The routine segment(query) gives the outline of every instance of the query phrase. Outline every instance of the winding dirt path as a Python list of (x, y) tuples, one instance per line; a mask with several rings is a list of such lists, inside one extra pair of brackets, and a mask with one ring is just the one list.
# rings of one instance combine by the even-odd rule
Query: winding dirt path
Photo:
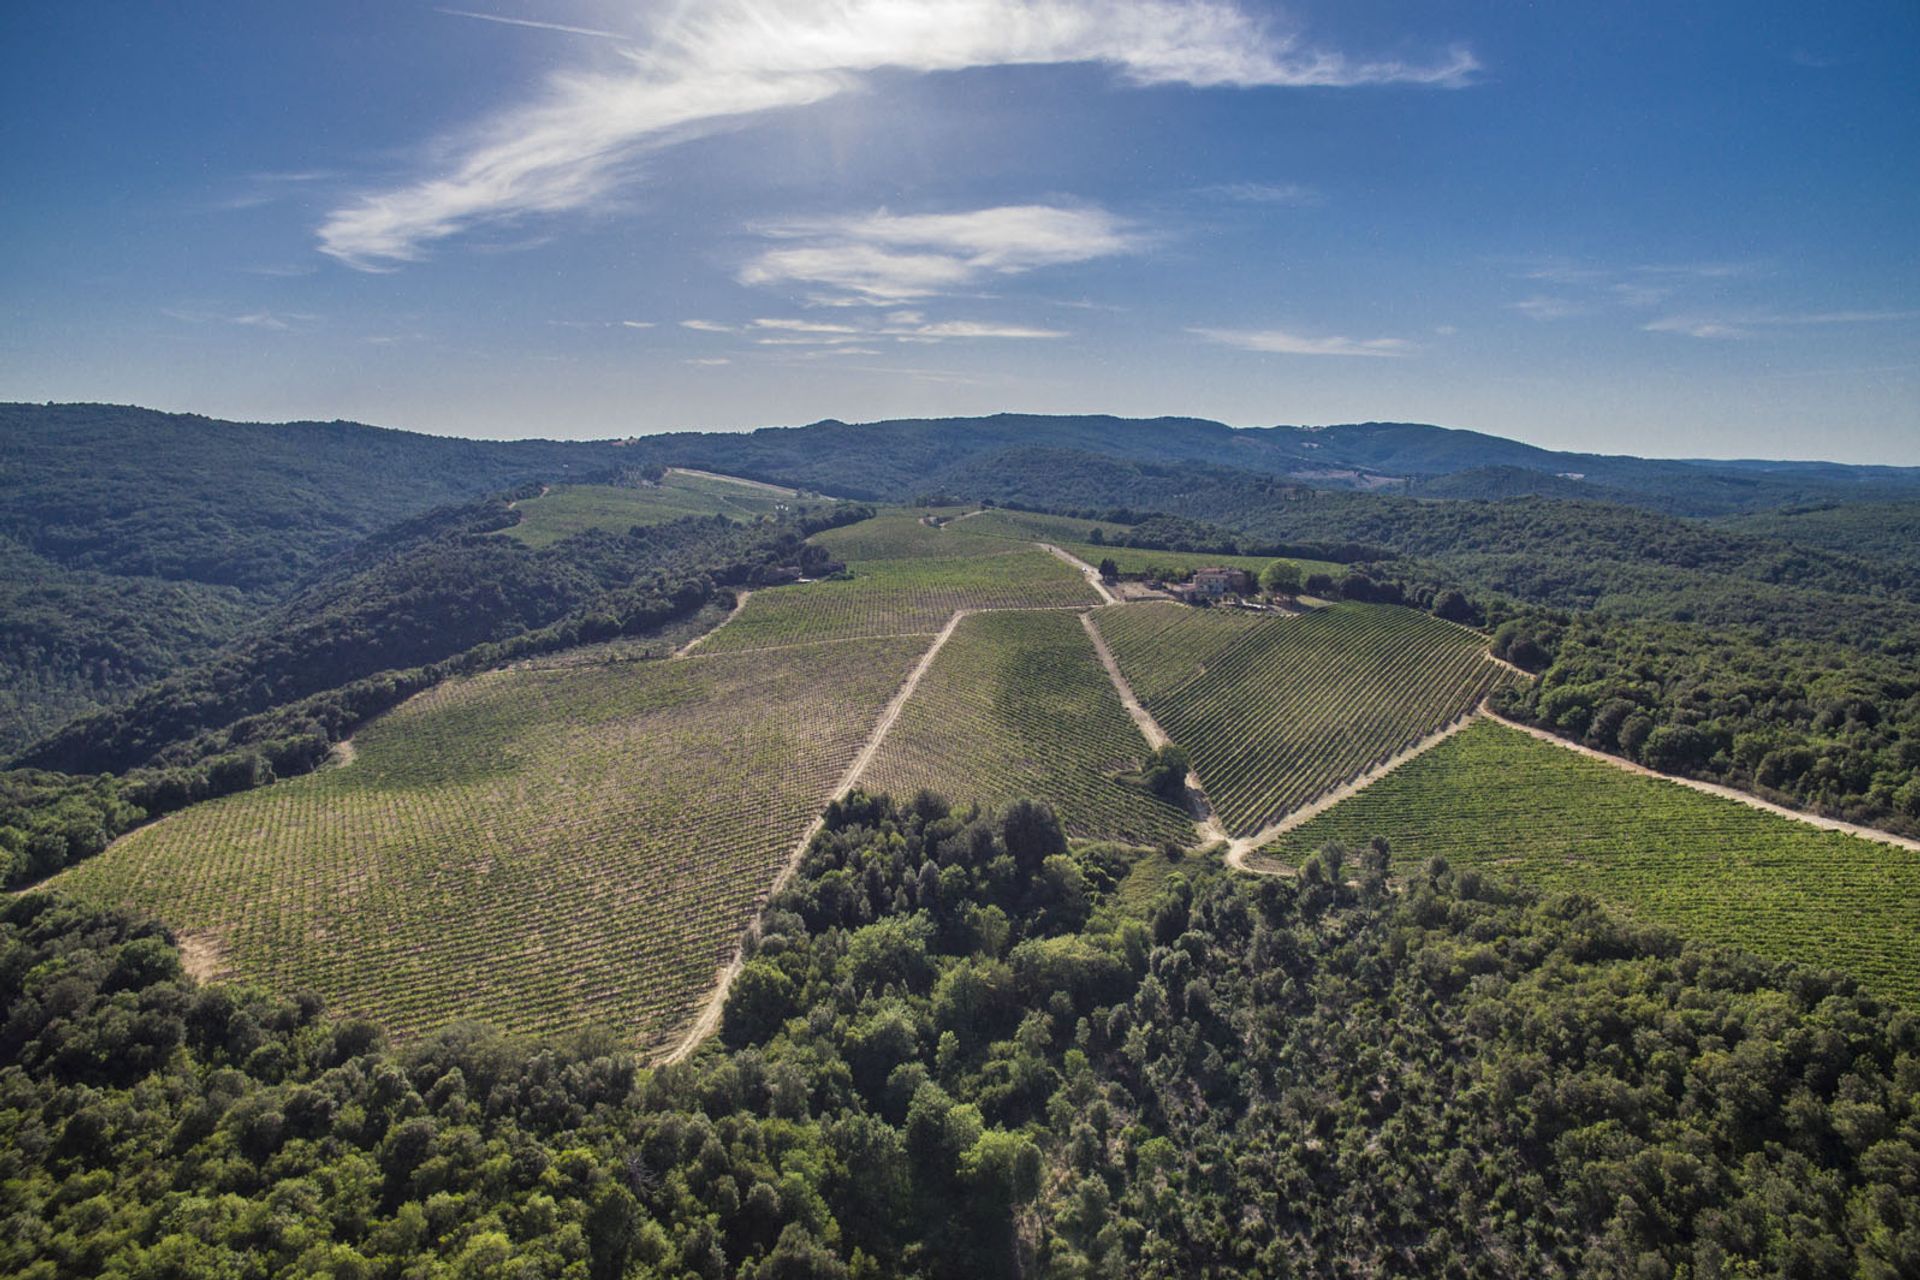
[[(810, 843), (824, 825), (826, 807), (849, 793), (869, 766), (915, 690), (959, 624), (975, 610), (957, 610), (932, 641), (872, 729), (862, 747), (842, 775), (837, 786), (791, 850), (767, 892), (767, 900), (778, 894), (796, 873)], [(663, 1066), (682, 1061), (718, 1029), (731, 986), (744, 965), (747, 945), (760, 931), (760, 914), (757, 909), (730, 960), (718, 973), (713, 988), (695, 1018), (672, 1049), (659, 1061)]]
[(733, 621), (739, 616), (753, 593), (751, 590), (742, 590), (735, 593), (735, 603), (729, 614), (711, 629), (692, 638), (672, 656), (677, 659), (686, 657), (708, 638)]
[(1120, 603), (1119, 599), (1107, 588), (1097, 569), (1057, 545), (1037, 541), (1036, 545), (1049, 552), (1057, 558), (1079, 570), (1100, 597), (1103, 604), (1113, 604)]
[(1661, 779), (1699, 792), (1734, 801), (1749, 807), (1821, 829), (1850, 835), (1911, 851), (1920, 852), (1920, 841), (1880, 830), (1785, 807), (1729, 786), (1665, 773), (1561, 737), (1546, 730), (1509, 719), (1486, 708), (1482, 714), (1495, 722), (1545, 742), (1641, 776)]

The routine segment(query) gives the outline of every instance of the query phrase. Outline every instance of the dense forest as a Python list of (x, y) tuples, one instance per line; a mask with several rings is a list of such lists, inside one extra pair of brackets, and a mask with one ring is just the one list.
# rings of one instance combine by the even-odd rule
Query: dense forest
[(1379, 850), (1326, 850), (1294, 881), (1185, 875), (1098, 845), (1069, 850), (1050, 811), (1022, 802), (997, 815), (955, 811), (928, 794), (905, 805), (857, 793), (831, 811), (793, 886), (771, 904), (725, 1013), (722, 1039), (682, 1065), (644, 1070), (608, 1034), (555, 1045), (514, 1043), (473, 1025), (391, 1048), (370, 1024), (330, 1020), (315, 1000), (192, 983), (162, 929), (41, 894), (15, 899), (0, 914), (1, 1270), (29, 1278), (238, 1274), (749, 1277), (1326, 1274), (1899, 1276), (1920, 1270), (1920, 1025), (1834, 976), (1703, 948), (1611, 919), (1583, 898), (1547, 898), (1434, 864), (1395, 892)]
[(1495, 637), (1495, 650), (1542, 671), (1538, 683), (1505, 691), (1499, 703), (1505, 713), (1666, 772), (1724, 782), (1797, 807), (1910, 834), (1920, 834), (1920, 672), (1910, 660), (1860, 654), (1799, 641), (1758, 642), (1749, 636), (1694, 627), (1600, 621), (1581, 614), (1557, 619), (1535, 616), (1509, 621)]
[(359, 541), (419, 512), (544, 480), (618, 467), (628, 456), (606, 444), (463, 441), (341, 423), (241, 424), (120, 406), (0, 404), (0, 757), (18, 750), (76, 715), (115, 703), (147, 684), (210, 656)]

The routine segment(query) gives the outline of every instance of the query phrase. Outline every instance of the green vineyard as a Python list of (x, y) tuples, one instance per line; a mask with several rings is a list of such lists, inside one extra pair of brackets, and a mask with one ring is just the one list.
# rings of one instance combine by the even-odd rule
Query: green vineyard
[(1105, 608), (1094, 614), (1095, 621), (1115, 653), (1128, 655), (1122, 667), (1135, 693), (1144, 703), (1151, 703), (1204, 672), (1207, 662), (1247, 632), (1273, 620), (1268, 615), (1225, 609), (1200, 609), (1169, 602), (1146, 602)]
[(921, 516), (951, 517), (960, 510), (956, 509), (918, 509), (911, 511), (885, 511), (872, 518), (818, 533), (810, 540), (830, 550), (836, 557), (851, 563), (903, 559), (951, 559), (1003, 555), (1023, 549), (1003, 539), (957, 537), (950, 529), (922, 522)]
[[(1097, 604), (1099, 598), (1078, 571), (1042, 550), (1015, 549), (999, 554), (950, 559), (915, 558), (848, 560), (853, 577), (779, 587), (755, 592), (739, 616), (705, 642), (704, 651), (717, 652), (766, 648), (819, 639), (934, 633), (959, 609), (1064, 608)], [(817, 539), (837, 551), (832, 541)]]
[(961, 622), (904, 708), (863, 780), (871, 787), (906, 797), (925, 787), (955, 799), (995, 805), (1021, 798), (1039, 798), (1051, 803), (1072, 835), (1139, 842), (1192, 841), (1192, 820), (1183, 810), (1115, 780), (1116, 773), (1138, 769), (1148, 746), (1116, 695), (1077, 612), (1013, 612), (974, 614)]
[(1575, 754), (1491, 721), (1474, 725), (1290, 833), (1269, 850), (1281, 862), (1296, 864), (1331, 840), (1356, 845), (1378, 834), (1390, 840), (1396, 871), (1440, 855), (1453, 865), (1513, 874), (1549, 889), (1579, 891), (1702, 940), (1735, 946), (1764, 956), (1841, 969), (1884, 995), (1920, 1008), (1920, 853), (1814, 827)]
[(1225, 611), (1184, 611), (1192, 620), (1173, 620), (1170, 606), (1131, 606), (1103, 611), (1096, 616), (1129, 683), (1173, 740), (1187, 747), (1220, 821), (1235, 834), (1250, 834), (1326, 791), (1339, 786), (1472, 710), (1511, 673), (1487, 658), (1485, 638), (1417, 611), (1385, 606), (1343, 605), (1295, 618), (1260, 617), (1250, 624)]
[(745, 522), (795, 501), (778, 492), (722, 478), (671, 472), (657, 485), (638, 487), (602, 485), (564, 485), (515, 504), (522, 520), (503, 533), (537, 549), (591, 528), (617, 534), (639, 525), (662, 523), (688, 516), (722, 514)]
[[(1114, 545), (1114, 539), (1126, 537), (1127, 527), (1105, 522), (995, 509), (952, 522), (948, 529), (969, 538), (1049, 542), (1094, 566), (1110, 557), (1121, 574), (1182, 577), (1201, 567), (1214, 566), (1244, 569), (1257, 574), (1277, 557), (1142, 549)], [(1325, 573), (1336, 576), (1346, 572), (1346, 566), (1331, 562), (1290, 557), (1304, 574)], [(1093, 530), (1100, 529), (1105, 542), (1098, 544), (1088, 541)]]
[(134, 833), (53, 883), (82, 897), (144, 909), (212, 945), (232, 972), (283, 991), (313, 988), (339, 1010), (369, 1017), (404, 1035), (475, 1017), (516, 1031), (550, 1032), (595, 1022), (657, 1044), (701, 999), (792, 847), (830, 795), (927, 642), (914, 638), (818, 645), (765, 654), (503, 671), (439, 686), (373, 723), (356, 738), (353, 763), (188, 809)]

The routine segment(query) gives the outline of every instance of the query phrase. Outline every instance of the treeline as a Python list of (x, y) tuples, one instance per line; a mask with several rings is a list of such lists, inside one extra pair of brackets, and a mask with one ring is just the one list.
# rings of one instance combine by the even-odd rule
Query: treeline
[(345, 571), (315, 585), (273, 616), (266, 628), (207, 663), (157, 684), (125, 705), (71, 722), (0, 774), (0, 883), (15, 885), (39, 879), (94, 853), (132, 826), (189, 804), (310, 771), (362, 722), (446, 678), (577, 645), (652, 633), (784, 568), (817, 564), (826, 553), (803, 540), (812, 532), (872, 514), (860, 507), (823, 508), (806, 520), (746, 526), (718, 517), (695, 517), (616, 535), (588, 532), (539, 551), (482, 532), (514, 517), (497, 498), (424, 520)]
[[(1872, 652), (1920, 656), (1920, 573), (1908, 557), (1871, 557), (1600, 502), (1524, 497), (1506, 501), (1429, 501), (1397, 495), (1307, 490), (1285, 479), (1196, 464), (1146, 463), (1052, 449), (1023, 449), (979, 460), (954, 489), (1005, 505), (1101, 518), (1162, 512), (1221, 530), (1204, 549), (1217, 550), (1230, 541), (1244, 552), (1288, 554), (1346, 562), (1420, 559), (1444, 575), (1448, 584), (1477, 597), (1506, 596), (1521, 602), (1562, 610), (1602, 610), (1618, 616), (1740, 627), (1765, 637), (1831, 641)], [(1760, 522), (1753, 526), (1772, 534), (1780, 527)]]
[(1761, 642), (1748, 635), (1689, 626), (1599, 619), (1586, 615), (1535, 615), (1507, 623), (1495, 637), (1495, 652), (1543, 672), (1537, 684), (1504, 692), (1500, 709), (1517, 718), (1666, 772), (1726, 783), (1791, 806), (1907, 834), (1920, 835), (1920, 674), (1911, 662), (1795, 641)]
[(677, 1067), (644, 1070), (607, 1035), (532, 1046), (464, 1026), (394, 1049), (367, 1023), (328, 1021), (314, 1001), (190, 983), (160, 929), (37, 894), (0, 909), (0, 1204), (0, 1271), (34, 1277), (247, 1274), (737, 1277), (1227, 1276), (1304, 1274), (1901, 1276), (1920, 1270), (1920, 1025), (1836, 976), (1696, 947), (1609, 919), (1587, 899), (1534, 897), (1437, 864), (1390, 890), (1380, 850), (1318, 854), (1297, 881), (1175, 876), (1149, 905), (1128, 909), (1131, 856), (1103, 847), (1068, 850), (1049, 811), (1023, 803), (996, 817), (857, 795), (832, 810), (791, 889), (772, 902), (725, 1011), (723, 1039)]

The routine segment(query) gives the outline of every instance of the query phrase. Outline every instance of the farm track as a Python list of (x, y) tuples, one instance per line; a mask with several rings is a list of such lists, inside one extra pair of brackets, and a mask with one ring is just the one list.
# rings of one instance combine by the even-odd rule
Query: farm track
[(1118, 598), (1107, 588), (1097, 569), (1059, 546), (1044, 541), (1035, 544), (1081, 572), (1092, 589), (1100, 596), (1102, 603), (1109, 605), (1119, 603)]
[[(973, 610), (957, 610), (915, 665), (841, 778), (827, 805), (847, 795), (868, 767), (911, 696), (958, 626)], [(681, 1061), (718, 1029), (731, 986), (744, 965), (747, 945), (758, 933), (759, 919), (757, 912), (726, 965), (722, 968), (706, 1001), (680, 1040), (661, 1061), (664, 1066)], [(813, 838), (824, 827), (824, 804), (792, 849), (765, 895), (769, 899), (778, 894), (795, 874)]]
[(712, 628), (691, 639), (674, 654), (674, 658), (685, 658), (700, 646), (702, 642), (738, 617), (753, 593), (749, 590), (743, 590), (735, 593), (735, 603), (729, 614)]
[(1706, 794), (1738, 802), (1748, 807), (1824, 830), (1841, 833), (1920, 853), (1920, 841), (1880, 830), (1785, 807), (1740, 790), (1723, 785), (1661, 772), (1635, 762), (1572, 741), (1545, 730), (1509, 719), (1485, 708), (1484, 713), (1489, 719), (1542, 741), (1597, 760), (1633, 774), (1664, 780)]
[(1377, 782), (1466, 728), (1483, 716), (1492, 716), (1484, 704), (1365, 773), (1323, 794), (1252, 835), (1231, 841), (1224, 860), (1230, 869), (1251, 874), (1290, 876), (1296, 873), (1293, 868), (1277, 866), (1259, 867), (1247, 865), (1247, 858), (1280, 837)]

